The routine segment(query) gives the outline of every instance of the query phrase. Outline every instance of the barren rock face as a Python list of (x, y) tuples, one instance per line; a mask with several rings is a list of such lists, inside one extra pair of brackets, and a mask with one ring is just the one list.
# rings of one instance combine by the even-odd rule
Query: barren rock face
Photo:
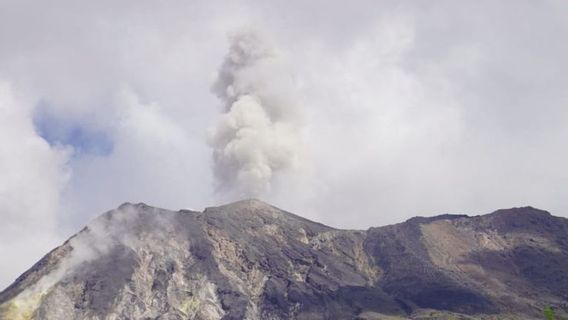
[(48, 254), (0, 295), (0, 319), (356, 319), (540, 319), (544, 307), (551, 306), (559, 316), (568, 310), (568, 221), (533, 208), (516, 208), (476, 217), (446, 215), (432, 218), (414, 218), (404, 223), (361, 231), (334, 229), (302, 218), (255, 200), (247, 200), (198, 212), (184, 210), (175, 212), (142, 205), (125, 204), (101, 216), (65, 243)]

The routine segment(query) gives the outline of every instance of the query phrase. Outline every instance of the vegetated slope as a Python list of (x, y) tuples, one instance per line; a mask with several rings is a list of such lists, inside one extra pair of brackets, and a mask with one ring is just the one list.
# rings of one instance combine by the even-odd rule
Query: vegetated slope
[(429, 218), (413, 218), (403, 223), (361, 231), (336, 229), (310, 221), (256, 200), (247, 200), (198, 212), (182, 210), (177, 212), (155, 208), (142, 204), (125, 204), (97, 218), (79, 233), (47, 255), (0, 295), (0, 319), (425, 319), (540, 319), (544, 307), (551, 306), (559, 316), (568, 310), (568, 221), (530, 207), (501, 210), (483, 216), (445, 215)]

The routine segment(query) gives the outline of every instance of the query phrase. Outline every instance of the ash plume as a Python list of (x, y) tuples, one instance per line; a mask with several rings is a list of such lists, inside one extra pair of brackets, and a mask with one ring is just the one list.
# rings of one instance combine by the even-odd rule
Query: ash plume
[(233, 197), (251, 197), (260, 196), (270, 191), (273, 180), (279, 175), (297, 166), (301, 157), (301, 109), (294, 93), (294, 82), (284, 63), (276, 51), (263, 36), (256, 32), (248, 30), (233, 34), (230, 38), (230, 48), (220, 69), (212, 90), (222, 102), (224, 111), (216, 126), (210, 133), (210, 144), (213, 149), (213, 167), (217, 190)]

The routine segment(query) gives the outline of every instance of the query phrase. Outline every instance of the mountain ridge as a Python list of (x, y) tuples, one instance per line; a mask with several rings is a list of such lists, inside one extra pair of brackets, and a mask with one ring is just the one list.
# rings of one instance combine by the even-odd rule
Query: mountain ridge
[(442, 319), (456, 317), (467, 319), (537, 319), (544, 307), (552, 306), (560, 316), (568, 311), (568, 220), (529, 206), (498, 210), (486, 215), (441, 215), (433, 217), (415, 217), (401, 223), (360, 230), (336, 229), (280, 209), (259, 200), (248, 199), (199, 211), (186, 210), (172, 211), (146, 205), (126, 203), (101, 215), (59, 247), (49, 253), (0, 294), (0, 319), (11, 319), (342, 319)]

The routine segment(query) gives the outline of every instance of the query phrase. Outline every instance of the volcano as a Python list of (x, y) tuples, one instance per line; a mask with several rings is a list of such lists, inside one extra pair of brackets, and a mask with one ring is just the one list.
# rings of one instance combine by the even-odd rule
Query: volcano
[(543, 309), (552, 309), (560, 319), (568, 314), (568, 220), (531, 207), (504, 209), (483, 216), (446, 215), (413, 218), (398, 224), (359, 230), (341, 230), (308, 220), (257, 200), (245, 200), (223, 206), (207, 208), (202, 212), (185, 210), (173, 211), (151, 207), (145, 204), (125, 204), (100, 216), (66, 242), (49, 253), (0, 294), (0, 319), (363, 319), (544, 319)]

